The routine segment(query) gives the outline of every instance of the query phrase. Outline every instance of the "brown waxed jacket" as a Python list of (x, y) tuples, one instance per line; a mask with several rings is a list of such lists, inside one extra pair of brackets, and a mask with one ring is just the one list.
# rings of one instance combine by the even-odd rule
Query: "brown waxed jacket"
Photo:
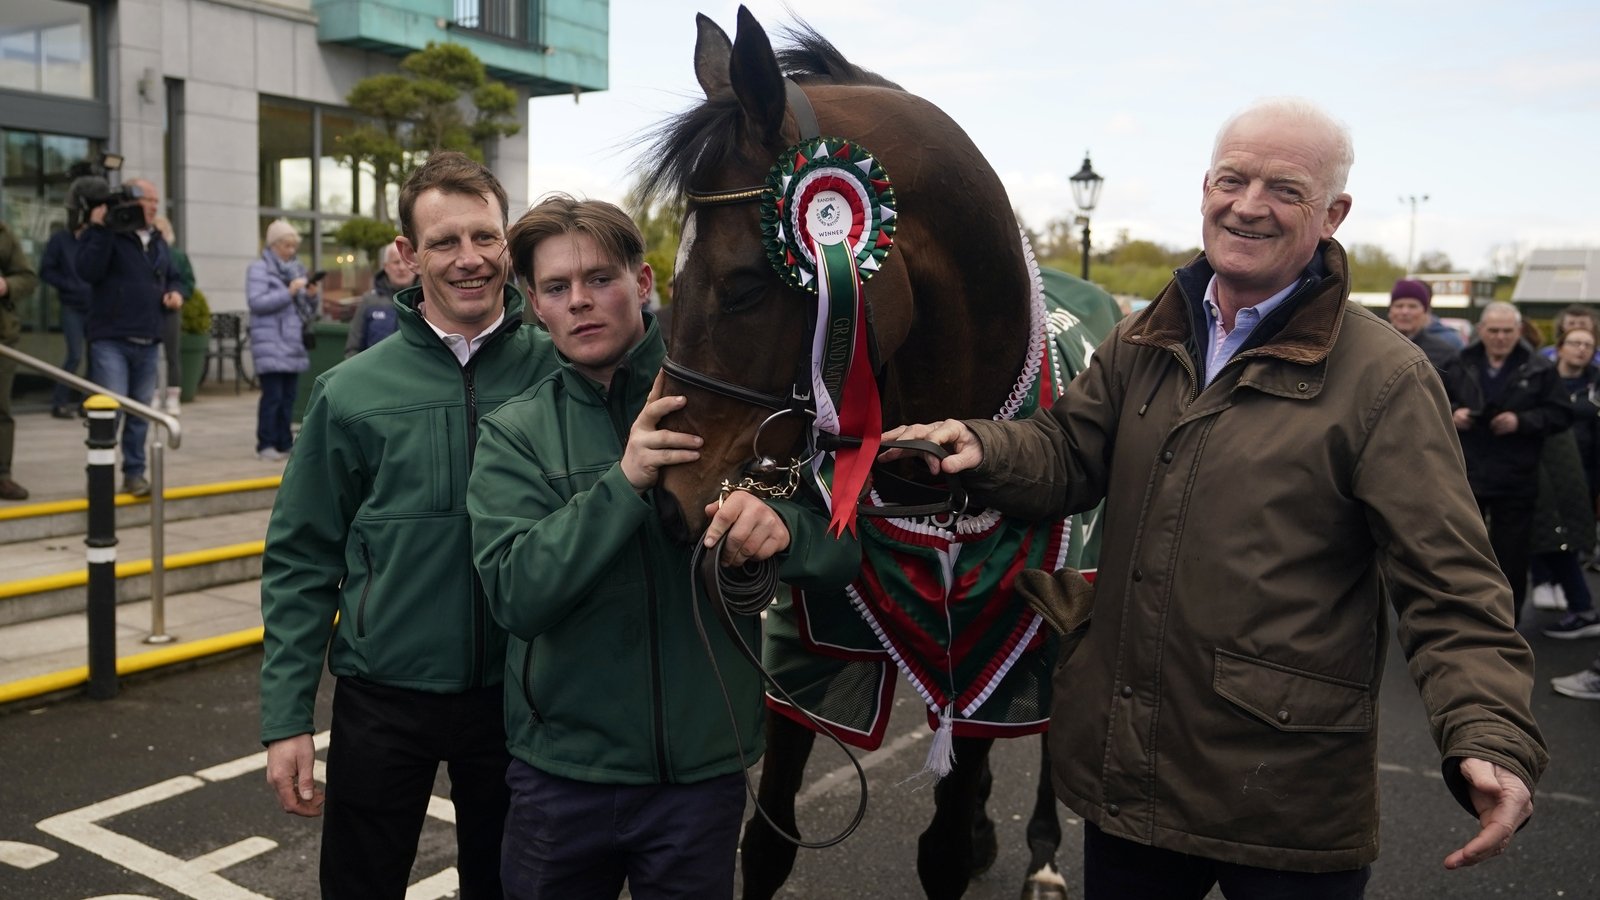
[(1533, 662), (1528, 646), (1512, 627), (1510, 590), (1495, 563), (1469, 487), (1441, 382), (1421, 350), (1372, 314), (1349, 302), (1344, 251), (1330, 240), (1313, 275), (1203, 390), (1189, 349), (1195, 312), (1210, 271), (1202, 257), (1182, 271), (1145, 312), (1124, 320), (1053, 409), (1023, 423), (967, 422), (984, 446), (984, 462), (966, 483), (976, 499), (1018, 516), (1058, 515), (1107, 501), (1093, 618), (1083, 641), (1057, 671), (1050, 737), (1055, 790), (1068, 806), (1110, 834), (1164, 848), (1247, 865), (1302, 871), (1334, 871), (1364, 866), (1378, 855), (1377, 703), (1389, 629), (1385, 598), (1398, 612), (1398, 636), (1425, 705), (1450, 788), (1470, 811), (1458, 759), (1472, 756), (1501, 764), (1533, 788), (1548, 759), (1530, 708)]

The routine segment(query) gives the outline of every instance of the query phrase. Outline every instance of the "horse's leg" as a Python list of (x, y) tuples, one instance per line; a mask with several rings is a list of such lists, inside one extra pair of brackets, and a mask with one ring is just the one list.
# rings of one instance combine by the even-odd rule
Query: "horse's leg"
[(973, 877), (980, 876), (989, 870), (997, 859), (998, 849), (996, 826), (987, 811), (987, 803), (992, 792), (993, 780), (990, 758), (986, 755), (983, 762), (977, 789), (977, 799), (972, 829), (972, 857), (970, 868)]
[(979, 784), (993, 740), (985, 738), (956, 738), (954, 742), (956, 762), (952, 771), (935, 786), (935, 815), (927, 829), (919, 836), (917, 869), (924, 892), (930, 900), (955, 900), (963, 895), (970, 879), (973, 853), (973, 822), (978, 806)]
[[(766, 727), (766, 749), (757, 797), (760, 806), (777, 826), (792, 834), (796, 833), (795, 799), (801, 785), (807, 760), (816, 734), (784, 716), (768, 711)], [(798, 848), (773, 829), (759, 812), (754, 812), (746, 824), (741, 845), (741, 865), (744, 900), (770, 900), (782, 886), (792, 871)]]
[(1061, 826), (1051, 780), (1051, 763), (1047, 733), (1040, 733), (1041, 760), (1036, 789), (1036, 801), (1026, 828), (1026, 834), (1031, 856), (1026, 879), (1021, 896), (1023, 900), (1066, 900), (1068, 895), (1065, 880), (1055, 865), (1055, 856), (1061, 841)]

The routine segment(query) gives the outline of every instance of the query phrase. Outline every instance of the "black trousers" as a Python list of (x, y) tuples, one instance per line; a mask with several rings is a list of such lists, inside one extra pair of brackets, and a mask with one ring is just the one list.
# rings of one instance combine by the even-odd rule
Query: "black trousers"
[(1092, 824), (1085, 821), (1084, 858), (1085, 900), (1201, 900), (1217, 885), (1227, 900), (1362, 900), (1371, 867), (1328, 873), (1291, 872), (1227, 863), (1149, 846), (1106, 834)]
[(320, 871), (322, 895), (328, 900), (404, 897), (439, 763), (446, 764), (456, 821), (460, 896), (465, 900), (502, 897), (499, 879), (500, 848), (509, 796), (505, 778), (509, 758), (505, 747), (500, 686), (452, 694), (438, 694), (385, 686), (355, 678), (340, 678), (335, 691), (328, 761)]
[(1528, 587), (1528, 573), (1531, 555), (1531, 535), (1535, 509), (1535, 496), (1531, 495), (1476, 497), (1487, 526), (1491, 547), (1495, 554), (1500, 568), (1510, 584), (1514, 603), (1513, 627), (1519, 624)]
[(745, 800), (743, 773), (734, 773), (691, 784), (613, 785), (575, 781), (546, 773), (514, 758), (507, 776), (513, 796), (506, 827), (502, 874), (507, 898), (514, 900), (616, 900), (625, 881), (634, 900), (732, 900), (737, 846)]

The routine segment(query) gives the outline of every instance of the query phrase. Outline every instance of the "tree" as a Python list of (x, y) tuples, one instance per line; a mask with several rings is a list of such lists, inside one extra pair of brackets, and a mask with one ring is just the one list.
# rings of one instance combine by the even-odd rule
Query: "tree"
[(401, 72), (373, 75), (358, 82), (346, 97), (348, 105), (366, 120), (341, 141), (335, 155), (346, 165), (366, 170), (374, 179), (378, 201), (378, 222), (389, 223), (390, 216), (386, 201), (388, 186), (399, 183), (430, 153), (442, 150), (458, 150), (481, 162), (489, 140), (518, 133), (520, 126), (515, 120), (516, 91), (488, 77), (483, 63), (464, 45), (431, 43), (401, 60)]
[(1405, 277), (1405, 266), (1377, 244), (1352, 244), (1346, 249), (1352, 292), (1390, 292), (1396, 280)]
[(1424, 252), (1416, 264), (1415, 273), (1448, 273), (1455, 272), (1456, 268), (1446, 253), (1439, 250)]
[(398, 233), (398, 229), (390, 223), (368, 218), (357, 217), (346, 221), (332, 235), (339, 244), (362, 251), (370, 263), (375, 266), (378, 262), (378, 252), (385, 246), (393, 242)]
[(644, 200), (641, 181), (636, 181), (628, 193), (624, 206), (637, 224), (645, 241), (645, 260), (653, 270), (657, 292), (664, 307), (671, 304), (672, 283), (680, 240), (683, 211), (679, 204)]

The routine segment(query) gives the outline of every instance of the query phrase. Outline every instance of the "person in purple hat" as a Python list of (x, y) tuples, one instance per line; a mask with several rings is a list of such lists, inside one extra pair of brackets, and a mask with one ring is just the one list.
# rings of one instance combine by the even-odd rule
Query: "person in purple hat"
[(1423, 351), (1435, 368), (1441, 368), (1452, 359), (1458, 350), (1430, 331), (1432, 290), (1426, 282), (1412, 279), (1398, 279), (1392, 288), (1388, 319), (1392, 326), (1414, 342)]

